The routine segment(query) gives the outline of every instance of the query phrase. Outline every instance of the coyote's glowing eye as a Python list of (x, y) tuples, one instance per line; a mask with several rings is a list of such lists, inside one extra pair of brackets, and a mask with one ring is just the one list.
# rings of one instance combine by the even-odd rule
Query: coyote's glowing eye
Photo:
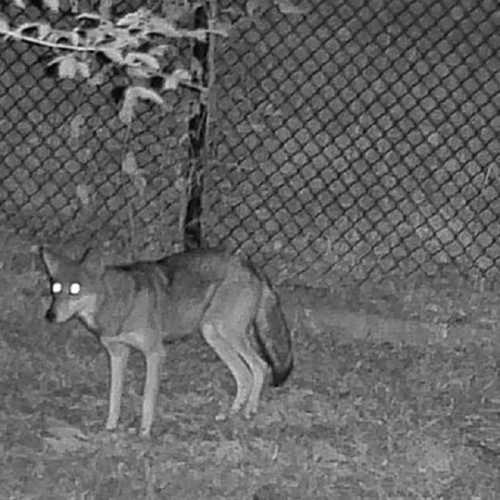
[(52, 293), (57, 294), (61, 293), (63, 288), (61, 283), (59, 282), (53, 282), (51, 286), (51, 289)]
[(79, 283), (73, 282), (75, 283), (71, 283), (69, 289), (69, 293), (72, 295), (76, 295), (80, 292), (80, 288), (81, 288)]

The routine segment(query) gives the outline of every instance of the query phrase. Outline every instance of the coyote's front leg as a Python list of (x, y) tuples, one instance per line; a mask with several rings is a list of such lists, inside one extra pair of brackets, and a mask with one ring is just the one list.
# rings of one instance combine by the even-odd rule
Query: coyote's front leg
[(105, 425), (106, 430), (115, 430), (119, 421), (121, 405), (121, 401), (125, 371), (130, 351), (130, 347), (125, 344), (106, 339), (103, 339), (102, 342), (108, 352), (110, 361), (110, 385), (109, 402), (108, 417)]

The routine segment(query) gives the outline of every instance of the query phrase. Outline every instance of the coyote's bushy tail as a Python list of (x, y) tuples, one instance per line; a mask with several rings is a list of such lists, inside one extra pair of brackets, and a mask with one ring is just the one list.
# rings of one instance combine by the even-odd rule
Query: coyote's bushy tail
[(272, 380), (273, 385), (277, 386), (284, 382), (292, 370), (293, 364), (293, 355), (291, 334), (286, 324), (283, 313), (281, 309), (278, 297), (264, 278), (261, 297), (255, 319), (256, 335), (262, 355), (271, 368), (273, 377)]

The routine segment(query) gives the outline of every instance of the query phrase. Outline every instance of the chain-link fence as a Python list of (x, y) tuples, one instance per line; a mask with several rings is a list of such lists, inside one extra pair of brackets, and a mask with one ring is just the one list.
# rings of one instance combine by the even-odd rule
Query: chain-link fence
[[(135, 108), (135, 116), (130, 126), (119, 119), (124, 88), (132, 83), (123, 70), (110, 68), (102, 58), (94, 61), (93, 78), (86, 81), (59, 78), (56, 65), (49, 64), (58, 54), (49, 48), (7, 38), (1, 42), (0, 73), (0, 223), (43, 242), (68, 243), (76, 238), (84, 246), (112, 243), (119, 247), (129, 246), (139, 250), (165, 251), (183, 238), (178, 222), (184, 200), (181, 181), (189, 169), (189, 141), (181, 141), (187, 134), (189, 103), (199, 95), (172, 91), (164, 94), (169, 110), (161, 114), (156, 106), (144, 101)], [(70, 12), (71, 4), (61, 2), (61, 12), (56, 14), (27, 2), (27, 8), (23, 11), (10, 2), (1, 14), (14, 27), (30, 21), (49, 21), (54, 27), (68, 28), (75, 15)], [(137, 0), (126, 0), (114, 5), (114, 14), (119, 16), (144, 4)], [(80, 12), (90, 9), (92, 2), (79, 3)]]
[(218, 56), (218, 107), (215, 163), (208, 176), (204, 211), (206, 236), (211, 243), (228, 241), (278, 271), (281, 277), (312, 283), (332, 283), (345, 276), (358, 279), (396, 274), (406, 277), (419, 272), (436, 273), (441, 264), (452, 264), (475, 276), (495, 273), (500, 253), (498, 240), (500, 207), (498, 170), (500, 145), (500, 9), (497, 1), (453, 0), (312, 0), (299, 3), (304, 13), (284, 15), (275, 7), (265, 10), (257, 20), (243, 20)]
[[(219, 16), (233, 25), (229, 39), (217, 43), (215, 63), (216, 86), (210, 100), (216, 110), (209, 120), (211, 156), (205, 164), (201, 219), (204, 243), (243, 250), (277, 278), (316, 285), (329, 284), (345, 277), (357, 280), (397, 274), (405, 277), (420, 272), (435, 273), (441, 264), (451, 264), (476, 276), (494, 275), (500, 253), (498, 175), (500, 116), (500, 10), (496, 0), (312, 0), (290, 3), (224, 1), (219, 4)], [(2, 42), (0, 61), (0, 222), (39, 237), (72, 235), (82, 229), (87, 239), (102, 238), (157, 242), (167, 250), (178, 238), (183, 172), (191, 158), (181, 139), (186, 132), (185, 99), (177, 93), (168, 97), (173, 109), (166, 117), (146, 107), (130, 131), (118, 121), (119, 108), (111, 98), (118, 76), (99, 86), (62, 81), (46, 74), (47, 50), (14, 41)], [(147, 185), (141, 193), (121, 166), (124, 147), (134, 152)]]

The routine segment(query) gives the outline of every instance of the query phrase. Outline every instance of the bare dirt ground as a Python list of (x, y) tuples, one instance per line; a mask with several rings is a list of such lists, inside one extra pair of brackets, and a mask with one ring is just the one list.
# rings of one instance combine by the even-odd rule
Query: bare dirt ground
[(259, 415), (249, 422), (239, 417), (219, 423), (214, 416), (229, 405), (235, 389), (230, 375), (207, 346), (197, 339), (170, 344), (152, 440), (146, 442), (133, 435), (140, 409), (144, 365), (139, 355), (132, 357), (128, 373), (120, 432), (110, 433), (102, 431), (107, 409), (107, 358), (99, 344), (76, 323), (53, 327), (34, 317), (29, 323), (9, 316), (1, 322), (0, 369), (0, 457), (0, 499), (273, 499), (491, 499), (500, 498), (500, 387), (498, 357), (492, 349), (471, 344), (453, 348), (438, 346), (416, 347), (357, 341), (341, 345), (335, 344), (335, 325), (321, 334), (295, 331), (296, 369), (283, 387), (265, 391)]

